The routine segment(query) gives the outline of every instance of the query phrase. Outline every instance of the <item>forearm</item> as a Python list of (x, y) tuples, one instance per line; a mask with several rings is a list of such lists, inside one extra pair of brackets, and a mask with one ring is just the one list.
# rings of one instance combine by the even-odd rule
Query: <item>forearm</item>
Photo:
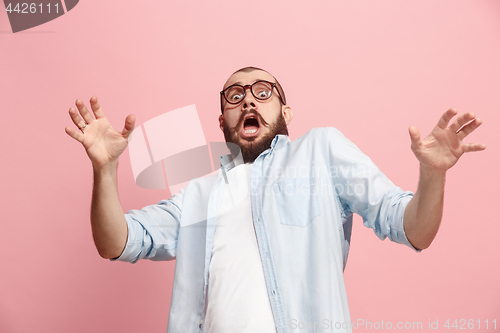
[(108, 259), (118, 257), (122, 252), (126, 245), (128, 234), (128, 229), (121, 205), (119, 201), (117, 185), (117, 163), (115, 163), (107, 168), (99, 169), (94, 168), (94, 183), (91, 208), (91, 223), (94, 242), (101, 257)]
[(445, 172), (436, 172), (424, 167), (420, 166), (420, 176), (417, 191), (406, 207), (404, 215), (404, 227), (407, 238), (413, 246), (419, 249), (424, 249), (430, 246), (438, 231), (442, 217), (444, 192), (445, 176)]

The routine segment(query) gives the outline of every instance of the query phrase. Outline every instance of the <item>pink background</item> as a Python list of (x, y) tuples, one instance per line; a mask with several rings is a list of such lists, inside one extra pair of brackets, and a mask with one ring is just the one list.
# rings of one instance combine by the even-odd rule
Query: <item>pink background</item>
[[(439, 320), (440, 331), (446, 319), (482, 320), (480, 332), (486, 331), (484, 320), (500, 322), (499, 250), (499, 210), (500, 36), (500, 2), (496, 0), (328, 1), (185, 1), (179, 5), (170, 1), (83, 1), (60, 18), (24, 32), (12, 35), (5, 11), (0, 9), (0, 56), (1, 214), (0, 250), (3, 260), (0, 276), (0, 332), (166, 332), (174, 266), (175, 262), (112, 263), (99, 257), (92, 242), (89, 217), (92, 182), (92, 168), (82, 146), (63, 131), (66, 126), (73, 126), (67, 112), (77, 98), (87, 101), (96, 94), (112, 124), (121, 131), (127, 114), (135, 113), (138, 125), (167, 111), (196, 103), (207, 141), (224, 140), (218, 125), (220, 87), (234, 70), (250, 65), (266, 68), (279, 79), (296, 114), (289, 128), (292, 140), (317, 126), (335, 126), (358, 145), (394, 183), (406, 190), (416, 190), (419, 166), (411, 151), (408, 127), (415, 124), (425, 136), (448, 108), (455, 107), (460, 113), (473, 111), (485, 121), (466, 141), (487, 143), (487, 151), (465, 155), (447, 175), (444, 218), (439, 233), (431, 247), (420, 254), (388, 241), (381, 242), (356, 216), (350, 255), (345, 274), (352, 320), (362, 319), (374, 322), (422, 322), (427, 329), (429, 320)], [(119, 192), (124, 211), (158, 202), (170, 195), (166, 190), (144, 190), (135, 185), (127, 151), (122, 155), (119, 170)]]

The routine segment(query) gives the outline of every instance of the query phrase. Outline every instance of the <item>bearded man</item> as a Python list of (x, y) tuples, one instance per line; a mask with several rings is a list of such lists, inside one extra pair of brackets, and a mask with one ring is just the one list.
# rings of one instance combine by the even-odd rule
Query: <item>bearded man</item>
[(176, 260), (174, 281), (167, 332), (272, 332), (285, 333), (300, 328), (317, 331), (352, 332), (343, 275), (348, 253), (353, 213), (360, 214), (365, 226), (372, 228), (378, 237), (403, 244), (418, 252), (430, 245), (438, 230), (442, 215), (445, 173), (466, 152), (484, 150), (485, 144), (466, 144), (461, 141), (482, 123), (472, 112), (460, 115), (449, 126), (450, 120), (458, 113), (453, 108), (446, 111), (430, 134), (422, 140), (416, 127), (410, 127), (411, 147), (420, 164), (420, 178), (416, 193), (404, 191), (388, 180), (367, 156), (333, 127), (315, 128), (292, 142), (288, 137), (287, 125), (293, 120), (293, 112), (278, 81), (267, 71), (247, 66), (229, 77), (221, 92), (221, 112), (219, 123), (232, 154), (222, 157), (218, 175), (193, 180), (170, 199), (124, 214), (118, 198), (116, 170), (119, 155), (125, 150), (135, 122), (133, 114), (127, 117), (121, 134), (109, 124), (95, 96), (90, 101), (95, 120), (80, 99), (76, 103), (79, 113), (73, 108), (68, 112), (81, 133), (67, 126), (66, 132), (84, 146), (94, 168), (94, 186), (92, 199), (91, 220), (94, 240), (99, 253), (104, 258), (135, 263), (140, 259), (161, 260)]

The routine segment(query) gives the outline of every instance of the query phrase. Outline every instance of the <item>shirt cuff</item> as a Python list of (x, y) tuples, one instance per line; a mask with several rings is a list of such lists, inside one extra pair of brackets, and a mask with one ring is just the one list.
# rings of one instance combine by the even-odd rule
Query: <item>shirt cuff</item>
[(418, 253), (422, 252), (422, 250), (415, 247), (411, 244), (407, 238), (406, 233), (405, 235), (404, 226), (402, 231), (404, 236), (404, 244), (411, 248), (412, 249), (416, 252)]
[(128, 231), (127, 242), (125, 247), (123, 251), (119, 257), (108, 259), (111, 261), (119, 261), (135, 263), (137, 261), (135, 253), (137, 249), (136, 250), (136, 246), (133, 245), (137, 243), (138, 242), (134, 242), (132, 235), (132, 229), (131, 220), (130, 222), (131, 217), (129, 215), (125, 214), (124, 215), (127, 222)]
[(404, 193), (407, 193), (403, 211), (402, 210), (402, 215), (400, 219), (401, 221), (400, 230), (403, 237), (400, 237), (400, 241), (402, 241), (403, 242), (401, 243), (406, 245), (418, 253), (422, 251), (422, 250), (415, 247), (411, 244), (406, 235), (404, 228), (404, 212), (408, 203), (412, 199), (414, 195), (413, 192), (408, 191)]

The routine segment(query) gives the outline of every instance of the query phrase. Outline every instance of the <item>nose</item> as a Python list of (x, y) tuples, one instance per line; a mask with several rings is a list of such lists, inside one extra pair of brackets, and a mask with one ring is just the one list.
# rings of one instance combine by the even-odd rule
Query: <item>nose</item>
[(245, 96), (242, 102), (242, 110), (245, 110), (249, 108), (256, 108), (256, 100), (252, 93), (251, 89), (252, 89), (251, 85), (248, 85), (244, 87), (245, 91)]

